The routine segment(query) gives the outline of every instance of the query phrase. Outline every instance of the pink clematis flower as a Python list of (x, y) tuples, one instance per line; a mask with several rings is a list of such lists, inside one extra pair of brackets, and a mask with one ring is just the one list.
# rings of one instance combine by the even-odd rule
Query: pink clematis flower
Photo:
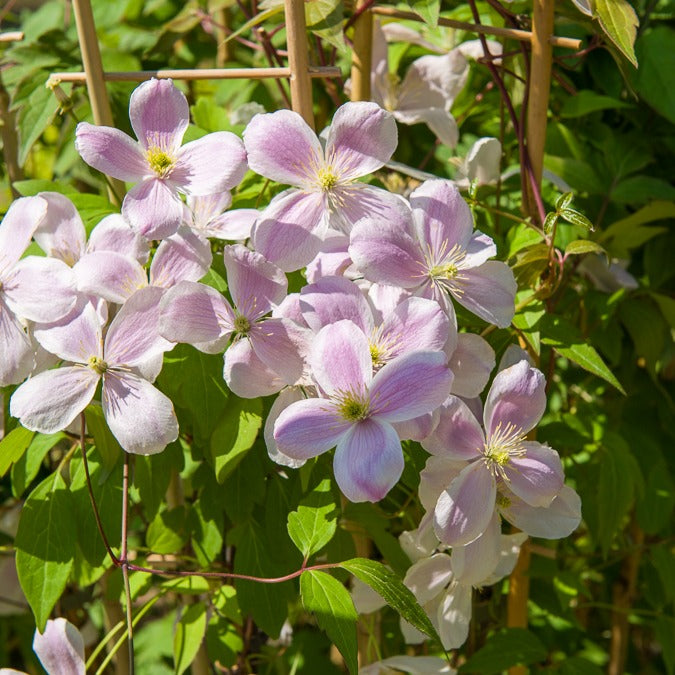
[(16, 390), (10, 401), (10, 411), (26, 428), (43, 433), (51, 433), (65, 428), (83, 411), (93, 398), (99, 381), (103, 379), (102, 394), (103, 412), (111, 432), (127, 452), (138, 454), (153, 454), (159, 452), (178, 437), (178, 426), (171, 401), (142, 376), (150, 364), (153, 371), (157, 357), (174, 346), (159, 336), (157, 328), (161, 290), (152, 286), (140, 290), (129, 299), (109, 326), (104, 344), (99, 318), (93, 306), (88, 303), (61, 322), (35, 329), (35, 337), (47, 350), (74, 365), (45, 371), (27, 381)]
[(324, 150), (318, 137), (297, 113), (286, 110), (256, 115), (246, 128), (243, 135), (251, 169), (268, 178), (294, 187), (276, 196), (257, 220), (253, 234), (253, 243), (256, 250), (285, 271), (293, 271), (308, 264), (319, 251), (321, 241), (328, 226), (346, 233), (357, 220), (368, 213), (378, 213), (398, 198), (383, 190), (361, 183), (358, 179), (379, 169), (390, 159), (397, 145), (397, 130), (393, 117), (373, 102), (351, 102), (340, 107), (333, 118)]
[(181, 192), (190, 195), (207, 195), (231, 189), (241, 181), (246, 170), (245, 152), (241, 140), (230, 132), (216, 132), (180, 147), (189, 122), (189, 108), (184, 94), (175, 88), (171, 80), (153, 79), (140, 85), (133, 93), (130, 100), (130, 120), (138, 142), (115, 128), (99, 127), (83, 122), (78, 125), (76, 132), (76, 148), (86, 163), (105, 174), (121, 180), (137, 184), (125, 197), (121, 212), (135, 230), (149, 239), (162, 239), (176, 232), (183, 218), (183, 204), (179, 196)]
[(400, 440), (393, 424), (413, 419), (434, 410), (448, 393), (452, 377), (444, 353), (436, 351), (419, 351), (406, 354), (392, 360), (373, 376), (373, 364), (368, 340), (362, 330), (350, 320), (340, 320), (321, 329), (314, 339), (310, 362), (314, 378), (325, 397), (302, 400), (292, 404), (281, 412), (274, 426), (274, 437), (279, 452), (295, 459), (309, 459), (337, 446), (334, 461), (334, 471), (338, 485), (347, 498), (353, 501), (377, 501), (383, 498), (399, 479), (404, 463)]
[(469, 462), (440, 495), (434, 512), (434, 527), (439, 540), (450, 546), (462, 546), (473, 541), (486, 531), (498, 503), (521, 500), (532, 507), (549, 507), (563, 487), (563, 469), (558, 453), (547, 445), (525, 440), (526, 435), (540, 420), (546, 408), (545, 379), (541, 372), (531, 367), (525, 360), (497, 373), (488, 394), (483, 415), (485, 433), (465, 403), (451, 395), (442, 407), (439, 424), (423, 445), (430, 453), (450, 459)]

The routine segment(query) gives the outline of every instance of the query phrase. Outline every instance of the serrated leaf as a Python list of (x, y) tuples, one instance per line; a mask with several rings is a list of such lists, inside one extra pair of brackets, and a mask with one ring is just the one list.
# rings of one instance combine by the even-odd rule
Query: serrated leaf
[(287, 526), (289, 535), (297, 547), (306, 558), (317, 552), (331, 540), (336, 530), (337, 524), (337, 506), (331, 490), (331, 480), (327, 478), (319, 483), (310, 494), (301, 501), (297, 510), (288, 514)]
[(340, 565), (374, 590), (409, 623), (416, 628), (441, 644), (441, 639), (426, 613), (419, 604), (411, 591), (405, 586), (400, 578), (379, 562), (363, 558), (356, 558), (339, 563)]
[(560, 215), (564, 220), (573, 225), (585, 228), (591, 231), (594, 231), (594, 226), (588, 218), (580, 212), (570, 208), (565, 208), (560, 211)]
[(595, 242), (590, 240), (576, 240), (569, 243), (565, 249), (565, 255), (579, 255), (587, 253), (597, 253), (606, 255), (606, 251), (601, 246)]
[(638, 64), (634, 51), (634, 47), (639, 21), (635, 11), (627, 0), (594, 0), (594, 18), (598, 19), (603, 30), (620, 52), (637, 68)]
[(532, 664), (544, 660), (548, 653), (546, 648), (536, 635), (523, 628), (507, 628), (496, 633), (489, 637), (485, 645), (471, 656), (459, 669), (458, 673), (479, 673), (483, 675), (490, 675), (502, 672), (511, 666)]
[(182, 613), (175, 629), (173, 644), (174, 666), (176, 675), (181, 675), (190, 665), (196, 656), (205, 634), (207, 621), (206, 605), (200, 601), (186, 607)]
[(85, 416), (87, 427), (87, 431), (93, 436), (95, 444), (103, 462), (104, 467), (109, 471), (114, 467), (122, 451), (121, 446), (110, 430), (105, 419), (101, 406), (93, 403), (85, 408)]
[(27, 499), (23, 507), (15, 542), (17, 571), (20, 584), (33, 612), (38, 630), (43, 632), (49, 615), (65, 588), (76, 551), (75, 517), (72, 506), (72, 498), (60, 473), (56, 472), (39, 484)]
[(321, 571), (310, 570), (303, 572), (300, 578), (300, 589), (302, 601), (306, 610), (314, 613), (318, 623), (338, 649), (342, 655), (350, 673), (354, 674), (358, 672), (357, 649), (357, 639), (356, 624), (358, 616), (349, 592), (341, 583), (329, 574)]
[(34, 433), (18, 425), (0, 441), (0, 477), (5, 475), (14, 462), (18, 461), (31, 443)]

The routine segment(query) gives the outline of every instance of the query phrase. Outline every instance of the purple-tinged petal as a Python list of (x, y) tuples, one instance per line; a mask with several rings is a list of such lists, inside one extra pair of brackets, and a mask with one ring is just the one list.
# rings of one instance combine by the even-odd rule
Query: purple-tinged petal
[(102, 325), (96, 310), (90, 302), (81, 296), (76, 306), (67, 316), (55, 323), (47, 324), (36, 324), (32, 334), (44, 349), (64, 360), (83, 364), (87, 364), (90, 357), (94, 356), (99, 358), (103, 357), (102, 330)]
[(340, 416), (334, 404), (330, 400), (315, 398), (299, 401), (291, 404), (281, 412), (274, 426), (274, 438), (280, 452), (294, 459), (308, 459), (319, 455), (335, 446), (354, 424), (345, 420)]
[(393, 116), (375, 103), (362, 101), (346, 103), (337, 110), (331, 124), (326, 145), (326, 161), (341, 181), (350, 181), (373, 172), (382, 167), (393, 155), (398, 142), (396, 125)]
[(4, 302), (0, 294), (0, 352), (3, 356), (0, 360), (0, 387), (18, 383), (25, 379), (31, 372), (35, 363), (34, 351), (30, 339), (22, 326)]
[(492, 585), (498, 581), (511, 574), (517, 562), (522, 544), (527, 540), (528, 536), (525, 532), (517, 532), (510, 535), (500, 535), (499, 556), (499, 561), (493, 573), (483, 580), (482, 585), (487, 586)]
[(348, 253), (349, 242), (349, 238), (341, 232), (337, 232), (329, 231), (324, 238), (322, 243), (320, 252), (315, 257), (307, 266), (305, 273), (308, 283), (315, 283), (324, 277), (331, 276), (342, 276), (352, 263), (352, 261)]
[(159, 453), (170, 443), (177, 439), (179, 429), (171, 400), (151, 384), (133, 373), (110, 370), (103, 375), (102, 402), (104, 415), (109, 428), (124, 450), (131, 453), (146, 455)]
[(272, 314), (273, 318), (286, 318), (291, 320), (300, 326), (304, 327), (308, 327), (303, 317), (300, 305), (300, 293), (291, 293), (286, 296), (279, 305), (274, 308)]
[(65, 316), (75, 305), (77, 297), (75, 276), (70, 268), (60, 260), (28, 256), (15, 265), (10, 274), (4, 281), (2, 290), (7, 304), (18, 317), (37, 322), (53, 322)]
[(402, 422), (430, 412), (442, 404), (448, 396), (452, 380), (452, 374), (446, 364), (446, 357), (443, 352), (419, 351), (402, 355), (387, 363), (375, 376), (370, 387), (371, 414), (389, 422)]
[(366, 293), (365, 286), (361, 289), (365, 292), (372, 309), (375, 322), (378, 325), (383, 323), (385, 318), (395, 310), (397, 306), (407, 299), (411, 297), (411, 292), (397, 286), (367, 282), (369, 286)]
[(304, 320), (313, 331), (317, 332), (323, 327), (343, 319), (349, 320), (356, 324), (366, 335), (370, 335), (373, 329), (372, 313), (367, 301), (358, 286), (346, 278), (337, 276), (331, 276), (322, 278), (315, 283), (302, 287), (300, 298), (300, 306)]
[(77, 287), (80, 292), (96, 296), (117, 304), (122, 304), (139, 289), (147, 286), (148, 282), (146, 273), (142, 266), (135, 259), (113, 251), (101, 251), (93, 251), (83, 256), (73, 268), (77, 281)]
[(511, 523), (531, 536), (548, 539), (559, 539), (569, 536), (578, 526), (581, 520), (581, 501), (578, 494), (570, 487), (564, 486), (548, 507), (534, 507), (512, 495), (507, 498), (508, 503), (500, 504), (500, 510), (503, 516)]
[(429, 557), (417, 561), (407, 571), (403, 581), (406, 586), (413, 592), (418, 603), (424, 605), (442, 593), (453, 577), (453, 571), (451, 563), (451, 557), (445, 553), (437, 553)]
[(327, 193), (328, 200), (330, 205), (328, 220), (329, 228), (348, 234), (352, 229), (355, 223), (365, 217), (377, 220), (386, 220), (391, 210), (397, 210), (406, 204), (401, 196), (380, 188), (363, 183), (358, 182), (345, 185), (338, 185)]
[(525, 360), (530, 366), (534, 367), (535, 364), (532, 358), (525, 349), (516, 344), (509, 344), (503, 353), (498, 366), (498, 371), (504, 370), (514, 365), (523, 360)]
[(251, 346), (261, 360), (267, 367), (280, 376), (284, 383), (290, 385), (298, 383), (302, 377), (305, 366), (305, 360), (303, 356), (307, 354), (312, 335), (311, 331), (301, 327), (288, 319), (274, 318), (268, 318), (254, 325), (249, 335)]
[(449, 366), (454, 375), (451, 393), (464, 398), (473, 398), (479, 396), (487, 384), (495, 365), (495, 355), (494, 351), (487, 341), (478, 335), (467, 333), (460, 333), (458, 337), (456, 346), (449, 361)]
[(486, 400), (484, 414), (485, 428), (488, 439), (495, 433), (498, 427), (504, 428), (509, 424), (513, 425), (524, 434), (531, 430), (540, 420), (546, 410), (545, 378), (539, 370), (531, 367), (527, 361), (523, 360), (511, 367), (499, 372), (495, 377)]
[(100, 377), (92, 368), (77, 365), (45, 371), (29, 379), (15, 391), (10, 401), (10, 414), (20, 420), (22, 425), (28, 429), (48, 434), (64, 429), (84, 410), (93, 397)]
[(105, 174), (123, 181), (137, 182), (151, 172), (148, 162), (139, 145), (125, 133), (115, 128), (93, 125), (86, 122), (81, 122), (77, 125), (76, 132), (75, 147), (82, 158), (88, 165)]
[(547, 507), (563, 487), (564, 477), (563, 469), (559, 455), (554, 449), (536, 442), (523, 442), (522, 446), (526, 452), (521, 456), (511, 456), (507, 464), (503, 466), (507, 489), (515, 494), (533, 507)]
[(256, 209), (246, 208), (244, 209), (235, 209), (217, 216), (208, 222), (201, 230), (205, 236), (231, 241), (243, 241), (251, 237), (251, 233), (254, 225), (261, 213)]
[(498, 513), (494, 512), (486, 530), (474, 541), (464, 546), (455, 546), (452, 551), (452, 569), (457, 580), (460, 584), (472, 586), (480, 586), (494, 571), (499, 563), (500, 553), (501, 521)]
[(170, 175), (171, 182), (185, 192), (194, 195), (207, 195), (231, 189), (239, 184), (247, 171), (246, 154), (242, 141), (231, 132), (215, 132), (187, 144), (178, 150), (176, 164)]
[(279, 451), (273, 434), (276, 421), (283, 410), (293, 403), (306, 399), (300, 387), (287, 387), (281, 391), (271, 407), (264, 425), (264, 437), (268, 454), (271, 460), (280, 465), (294, 468), (298, 468), (305, 464), (305, 459), (294, 459), (286, 455)]
[(294, 189), (290, 189), (276, 196), (259, 217), (252, 232), (252, 242), (255, 250), (286, 272), (294, 271), (308, 264), (318, 253), (321, 243), (321, 237), (327, 226), (327, 211), (324, 193), (312, 192), (307, 193)]
[(134, 231), (121, 214), (110, 214), (101, 220), (91, 232), (87, 245), (87, 252), (100, 251), (113, 251), (135, 259), (141, 264), (145, 264), (149, 256), (149, 245), (147, 240)]
[(309, 187), (315, 183), (318, 169), (323, 163), (323, 153), (317, 136), (297, 113), (287, 110), (280, 110), (273, 113), (255, 115), (244, 131), (243, 136), (250, 168), (257, 173), (280, 183), (302, 187)]
[(479, 460), (469, 464), (439, 497), (434, 513), (434, 529), (440, 541), (449, 546), (460, 546), (468, 544), (480, 536), (488, 527), (492, 518), (496, 496), (496, 483), (491, 471)]
[(407, 125), (412, 125), (418, 123), (425, 123), (441, 142), (448, 147), (453, 148), (457, 145), (459, 134), (457, 123), (452, 114), (443, 108), (439, 107), (426, 107), (421, 108), (401, 110), (401, 109), (393, 111), (394, 117), (400, 122)]
[(372, 363), (368, 340), (362, 330), (351, 321), (342, 320), (321, 328), (314, 341), (310, 361), (311, 370), (317, 383), (328, 395), (350, 392), (357, 395), (364, 394), (372, 378)]
[(432, 435), (423, 442), (423, 447), (432, 454), (456, 460), (472, 460), (481, 456), (485, 441), (484, 435), (479, 423), (465, 403), (455, 396), (449, 396), (441, 408), (439, 421)]
[(502, 153), (502, 148), (501, 144), (497, 138), (487, 137), (478, 139), (473, 145), (466, 156), (465, 165), (465, 170), (468, 180), (477, 180), (479, 184), (488, 184), (495, 183), (499, 180), (500, 170), (500, 164)]
[(259, 253), (250, 250), (240, 244), (226, 246), (223, 253), (224, 261), (227, 272), (228, 286), (236, 311), (253, 321), (266, 314), (285, 297), (287, 289), (287, 280), (285, 274), (274, 264), (266, 260), (264, 256)]
[(404, 467), (404, 460), (400, 441), (394, 429), (390, 424), (371, 418), (358, 422), (340, 439), (335, 453), (333, 465), (336, 480), (341, 491), (352, 503), (365, 501), (376, 502), (382, 499), (396, 483), (400, 477)]
[(462, 263), (462, 268), (472, 268), (480, 266), (489, 259), (497, 255), (497, 251), (496, 246), (492, 238), (485, 234), (479, 231), (474, 231), (466, 250), (466, 255)]
[(35, 240), (48, 256), (59, 259), (71, 266), (83, 255), (85, 248), (85, 229), (81, 218), (71, 200), (64, 195), (56, 192), (43, 192), (38, 195), (47, 202), (47, 210), (44, 218), (34, 233)]
[(255, 398), (272, 395), (283, 389), (287, 384), (259, 358), (253, 349), (249, 340), (245, 339), (240, 339), (233, 342), (225, 353), (223, 377), (228, 386), (233, 393), (242, 398)]
[(465, 250), (470, 240), (473, 230), (473, 221), (470, 209), (457, 188), (451, 181), (438, 179), (425, 182), (411, 194), (410, 201), (419, 238), (431, 251), (434, 264), (441, 264), (454, 247)]
[(168, 289), (182, 281), (198, 281), (206, 274), (212, 263), (212, 254), (209, 242), (202, 238), (189, 228), (182, 226), (177, 233), (166, 239), (160, 244), (153, 258), (150, 270), (150, 284)]
[(180, 342), (199, 345), (199, 349), (208, 353), (217, 353), (223, 350), (233, 329), (234, 313), (226, 299), (214, 289), (206, 285), (184, 281), (168, 291), (161, 300), (160, 307), (161, 312), (159, 326), (160, 334), (172, 342)]
[(226, 190), (209, 195), (193, 196), (188, 195), (187, 200), (187, 210), (191, 216), (186, 217), (186, 222), (191, 223), (194, 228), (198, 230), (205, 230), (211, 221), (218, 216), (232, 204), (232, 196), (230, 192)]
[(515, 297), (517, 286), (512, 270), (504, 263), (497, 261), (488, 261), (478, 267), (460, 270), (460, 284), (461, 292), (453, 295), (460, 304), (484, 320), (501, 328), (509, 327), (515, 312)]
[(413, 440), (419, 442), (423, 441), (434, 431), (439, 419), (439, 409), (434, 410), (434, 411), (403, 422), (392, 423), (401, 440)]
[(435, 619), (443, 647), (447, 650), (460, 648), (468, 638), (472, 609), (472, 588), (467, 585), (456, 583), (450, 586), (447, 593), (443, 597), (436, 614)]
[(21, 257), (28, 246), (36, 229), (41, 223), (46, 214), (48, 204), (40, 197), (27, 197), (18, 199), (11, 204), (0, 226), (0, 279), (4, 280), (7, 273)]
[(54, 620), (48, 620), (42, 634), (36, 629), (33, 641), (33, 649), (46, 671), (51, 675), (85, 675), (84, 642), (82, 636), (75, 626), (64, 618), (58, 618)]
[(438, 501), (439, 497), (461, 472), (468, 465), (466, 461), (450, 459), (444, 456), (430, 456), (427, 460), (425, 467), (420, 473), (420, 479), (419, 494), (421, 503), (428, 514), (432, 514)]
[(125, 197), (122, 206), (122, 215), (139, 234), (150, 240), (159, 240), (172, 235), (177, 231), (182, 221), (183, 211), (183, 204), (175, 191), (168, 187), (164, 181), (154, 178), (148, 178), (131, 189)]
[(171, 79), (159, 80), (154, 78), (143, 83), (135, 89), (130, 98), (129, 113), (132, 127), (142, 146), (147, 149), (155, 147), (171, 154), (175, 152), (180, 145), (184, 134), (189, 124), (189, 110), (187, 100), (184, 94), (174, 86)]
[(104, 357), (110, 366), (136, 366), (161, 353), (171, 350), (174, 345), (159, 334), (160, 302), (164, 293), (163, 289), (150, 286), (135, 292), (125, 303), (109, 327), (105, 340)]

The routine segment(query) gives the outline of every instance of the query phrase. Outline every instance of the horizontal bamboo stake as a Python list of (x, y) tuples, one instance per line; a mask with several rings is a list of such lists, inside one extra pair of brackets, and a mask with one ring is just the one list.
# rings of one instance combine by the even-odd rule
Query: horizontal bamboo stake
[[(441, 17), (438, 22), (439, 25), (465, 30), (472, 32), (500, 36), (526, 42), (532, 42), (532, 32), (516, 29), (495, 27), (491, 26), (467, 23)], [(373, 7), (371, 11), (377, 15), (392, 17), (422, 22), (424, 21), (417, 13), (402, 11), (387, 7)], [(549, 39), (551, 45), (574, 50), (579, 50), (582, 45), (582, 40), (564, 37), (551, 36)]]
[(20, 31), (14, 31), (12, 32), (0, 33), (0, 42), (5, 42), (22, 41), (24, 37), (24, 33)]
[[(291, 69), (287, 67), (280, 67), (276, 68), (236, 68), (214, 69), (192, 69), (118, 72), (103, 72), (104, 81), (130, 81), (139, 82), (154, 78), (160, 79), (191, 80), (240, 79), (282, 79), (291, 77)], [(64, 82), (82, 83), (86, 81), (85, 72), (62, 72), (50, 74), (47, 84), (49, 88)], [(310, 78), (327, 78), (338, 77), (342, 74), (338, 67), (310, 67), (308, 70)]]

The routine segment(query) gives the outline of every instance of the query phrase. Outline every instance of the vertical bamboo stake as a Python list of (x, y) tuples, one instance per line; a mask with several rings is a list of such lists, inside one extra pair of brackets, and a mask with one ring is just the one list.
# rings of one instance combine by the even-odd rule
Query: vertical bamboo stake
[(290, 82), (292, 109), (301, 115), (307, 124), (314, 130), (314, 119), (312, 97), (311, 81), (309, 74), (308, 46), (304, 8), (304, 0), (285, 0), (285, 10), (287, 41), (287, 46), (289, 57), (289, 66), (291, 71)]
[[(98, 43), (90, 0), (72, 0), (84, 70), (86, 74), (87, 87), (92, 109), (95, 125), (114, 126), (113, 120), (104, 80), (102, 62)], [(119, 202), (121, 197), (125, 192), (124, 184), (116, 179), (110, 179), (109, 195), (112, 201)]]
[[(354, 27), (352, 61), (351, 70), (351, 100), (356, 101), (368, 101), (371, 97), (372, 45), (373, 33), (373, 16), (371, 10), (366, 10), (356, 19)], [(366, 5), (368, 0), (357, 0), (355, 11)]]

